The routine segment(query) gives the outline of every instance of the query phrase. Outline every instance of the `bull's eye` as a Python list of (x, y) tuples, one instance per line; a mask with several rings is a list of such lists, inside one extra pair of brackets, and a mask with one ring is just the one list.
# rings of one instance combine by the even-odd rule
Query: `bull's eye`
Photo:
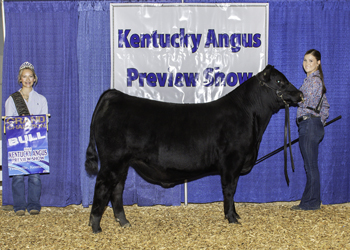
[(287, 83), (286, 85), (285, 82), (282, 80), (276, 80), (276, 84), (281, 88), (283, 89), (287, 87)]

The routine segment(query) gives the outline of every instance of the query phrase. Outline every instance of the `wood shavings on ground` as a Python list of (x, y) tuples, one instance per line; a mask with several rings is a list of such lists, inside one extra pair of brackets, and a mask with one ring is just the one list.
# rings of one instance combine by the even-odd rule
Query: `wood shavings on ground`
[(149, 207), (125, 206), (125, 213), (132, 226), (128, 228), (121, 228), (114, 218), (112, 208), (108, 207), (103, 215), (101, 223), (102, 232), (94, 235), (88, 224), (91, 207), (86, 209), (79, 205), (73, 205), (62, 208), (54, 207), (43, 207), (39, 215), (31, 216), (26, 212), (25, 216), (16, 216), (14, 212), (0, 210), (0, 249), (122, 249), (267, 249), (350, 249), (350, 204), (322, 205), (321, 210), (313, 211), (291, 211), (290, 207), (299, 203), (297, 202), (253, 203), (236, 203), (236, 209), (241, 218), (241, 224), (230, 224), (224, 218), (222, 201), (208, 204), (193, 204), (170, 207), (157, 205)]

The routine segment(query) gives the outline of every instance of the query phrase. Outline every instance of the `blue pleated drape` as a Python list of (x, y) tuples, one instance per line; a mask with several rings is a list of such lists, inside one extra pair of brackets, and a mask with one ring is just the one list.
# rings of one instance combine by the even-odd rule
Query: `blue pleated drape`
[[(29, 3), (12, 1), (5, 2), (6, 32), (3, 69), (3, 103), (12, 92), (18, 90), (16, 79), (19, 65), (24, 61), (30, 61), (35, 65), (39, 80), (36, 90), (47, 97), (51, 114), (49, 136), (50, 163), (51, 173), (42, 177), (43, 185), (42, 205), (47, 206), (65, 206), (69, 204), (82, 204), (86, 207), (92, 202), (95, 178), (87, 176), (84, 169), (85, 153), (89, 137), (89, 129), (92, 113), (101, 93), (110, 87), (110, 24), (109, 1), (34, 1)], [(327, 91), (327, 97), (331, 106), (330, 119), (342, 114), (342, 119), (326, 128), (324, 140), (320, 145), (319, 163), (323, 204), (350, 202), (349, 142), (350, 142), (348, 98), (350, 94), (350, 65), (348, 61), (348, 49), (350, 45), (350, 2), (331, 0), (297, 1), (272, 0), (255, 2), (269, 2), (269, 62), (282, 72), (295, 86), (300, 87), (305, 76), (302, 67), (302, 60), (305, 52), (312, 47), (322, 52), (322, 63)], [(283, 156), (282, 152), (256, 165), (250, 173), (239, 180), (235, 200), (239, 202), (258, 202), (300, 200), (305, 183), (305, 173), (298, 143), (292, 146), (296, 168), (294, 174), (289, 167), (290, 187), (286, 185), (283, 169)], [(155, 205), (153, 204), (178, 205), (184, 201), (183, 184), (168, 190), (145, 182), (130, 168), (128, 175), (124, 195), (124, 204)], [(188, 184), (188, 201), (195, 203), (222, 201), (220, 178), (216, 176), (209, 176)], [(283, 145), (284, 109), (273, 116), (261, 142), (259, 158)], [(6, 167), (6, 137), (3, 136), (3, 205), (12, 204), (11, 186)], [(296, 108), (290, 108), (292, 140), (298, 136), (295, 120)], [(205, 1), (211, 3), (236, 1)], [(151, 1), (171, 3), (175, 1)], [(199, 1), (183, 1), (188, 4)], [(252, 1), (242, 0), (238, 2), (253, 2)]]
[[(109, 3), (103, 2), (80, 2), (79, 7), (78, 59), (79, 63), (79, 83), (81, 91), (79, 102), (80, 104), (80, 145), (84, 145), (80, 150), (81, 181), (82, 185), (82, 202), (85, 207), (92, 203), (94, 187), (96, 177), (91, 177), (86, 174), (84, 166), (86, 148), (88, 144), (90, 127), (90, 123), (93, 111), (100, 95), (103, 91), (110, 88), (110, 81), (111, 77), (110, 66), (111, 61), (110, 50), (110, 26)], [(180, 205), (181, 201), (181, 186), (165, 189), (159, 186), (150, 184), (140, 178), (131, 167), (128, 173), (124, 191), (124, 204), (130, 205), (136, 203), (141, 206), (147, 206), (156, 204), (169, 205)]]
[[(48, 138), (49, 146), (50, 174), (42, 175), (42, 190), (41, 201), (43, 206), (62, 206), (81, 203), (81, 188), (79, 176), (80, 169), (79, 164), (79, 85), (77, 61), (77, 44), (76, 40), (78, 24), (77, 3), (73, 2), (38, 2), (34, 3), (22, 2), (5, 2), (6, 28), (6, 40), (4, 46), (2, 98), (3, 102), (3, 115), (4, 113), (4, 103), (8, 96), (20, 88), (17, 82), (18, 67), (27, 60), (33, 64), (39, 79), (35, 90), (47, 98), (50, 115)], [(6, 144), (6, 136), (3, 136), (3, 205), (12, 204), (11, 178), (8, 178)]]
[(80, 92), (79, 99), (80, 126), (79, 135), (79, 156), (80, 176), (82, 187), (82, 203), (85, 207), (92, 203), (94, 189), (96, 177), (90, 177), (86, 174), (84, 166), (86, 149), (89, 140), (90, 124), (93, 111), (101, 93), (110, 88), (110, 49), (109, 26), (109, 16), (104, 14), (108, 13), (109, 7), (107, 4), (99, 3), (94, 4), (88, 2), (84, 3), (80, 3), (78, 10), (79, 16), (79, 29), (77, 41), (78, 45), (79, 79), (80, 90), (86, 90)]

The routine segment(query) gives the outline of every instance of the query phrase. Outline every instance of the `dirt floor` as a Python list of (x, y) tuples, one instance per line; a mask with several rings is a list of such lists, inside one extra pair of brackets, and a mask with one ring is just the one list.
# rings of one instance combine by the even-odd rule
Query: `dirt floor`
[(168, 207), (159, 205), (150, 207), (125, 206), (126, 215), (132, 226), (128, 228), (121, 228), (114, 219), (112, 209), (108, 207), (105, 212), (101, 222), (102, 233), (94, 235), (88, 224), (90, 208), (84, 208), (80, 205), (72, 205), (64, 208), (50, 207), (43, 207), (39, 215), (31, 216), (26, 212), (25, 216), (16, 216), (14, 212), (0, 210), (0, 249), (133, 249), (292, 249), (350, 249), (350, 204), (324, 205), (317, 211), (291, 211), (290, 207), (299, 202), (283, 202), (258, 204), (252, 203), (236, 203), (237, 212), (241, 216), (240, 225), (230, 224), (224, 218), (222, 201), (208, 204), (190, 204), (186, 206)]

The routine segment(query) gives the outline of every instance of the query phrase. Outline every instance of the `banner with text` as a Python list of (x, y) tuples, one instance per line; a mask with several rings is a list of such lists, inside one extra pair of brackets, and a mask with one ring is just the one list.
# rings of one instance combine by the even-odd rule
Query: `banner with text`
[(131, 95), (162, 101), (180, 103), (200, 103), (213, 101), (226, 94), (257, 73), (264, 69), (268, 60), (268, 4), (252, 4), (151, 4), (110, 4), (111, 22), (111, 87)]
[(49, 154), (48, 147), (47, 124), (47, 115), (34, 115), (32, 116), (21, 116), (5, 117), (5, 126), (7, 138), (8, 165), (9, 171), (9, 176), (34, 174), (41, 173), (49, 173)]

